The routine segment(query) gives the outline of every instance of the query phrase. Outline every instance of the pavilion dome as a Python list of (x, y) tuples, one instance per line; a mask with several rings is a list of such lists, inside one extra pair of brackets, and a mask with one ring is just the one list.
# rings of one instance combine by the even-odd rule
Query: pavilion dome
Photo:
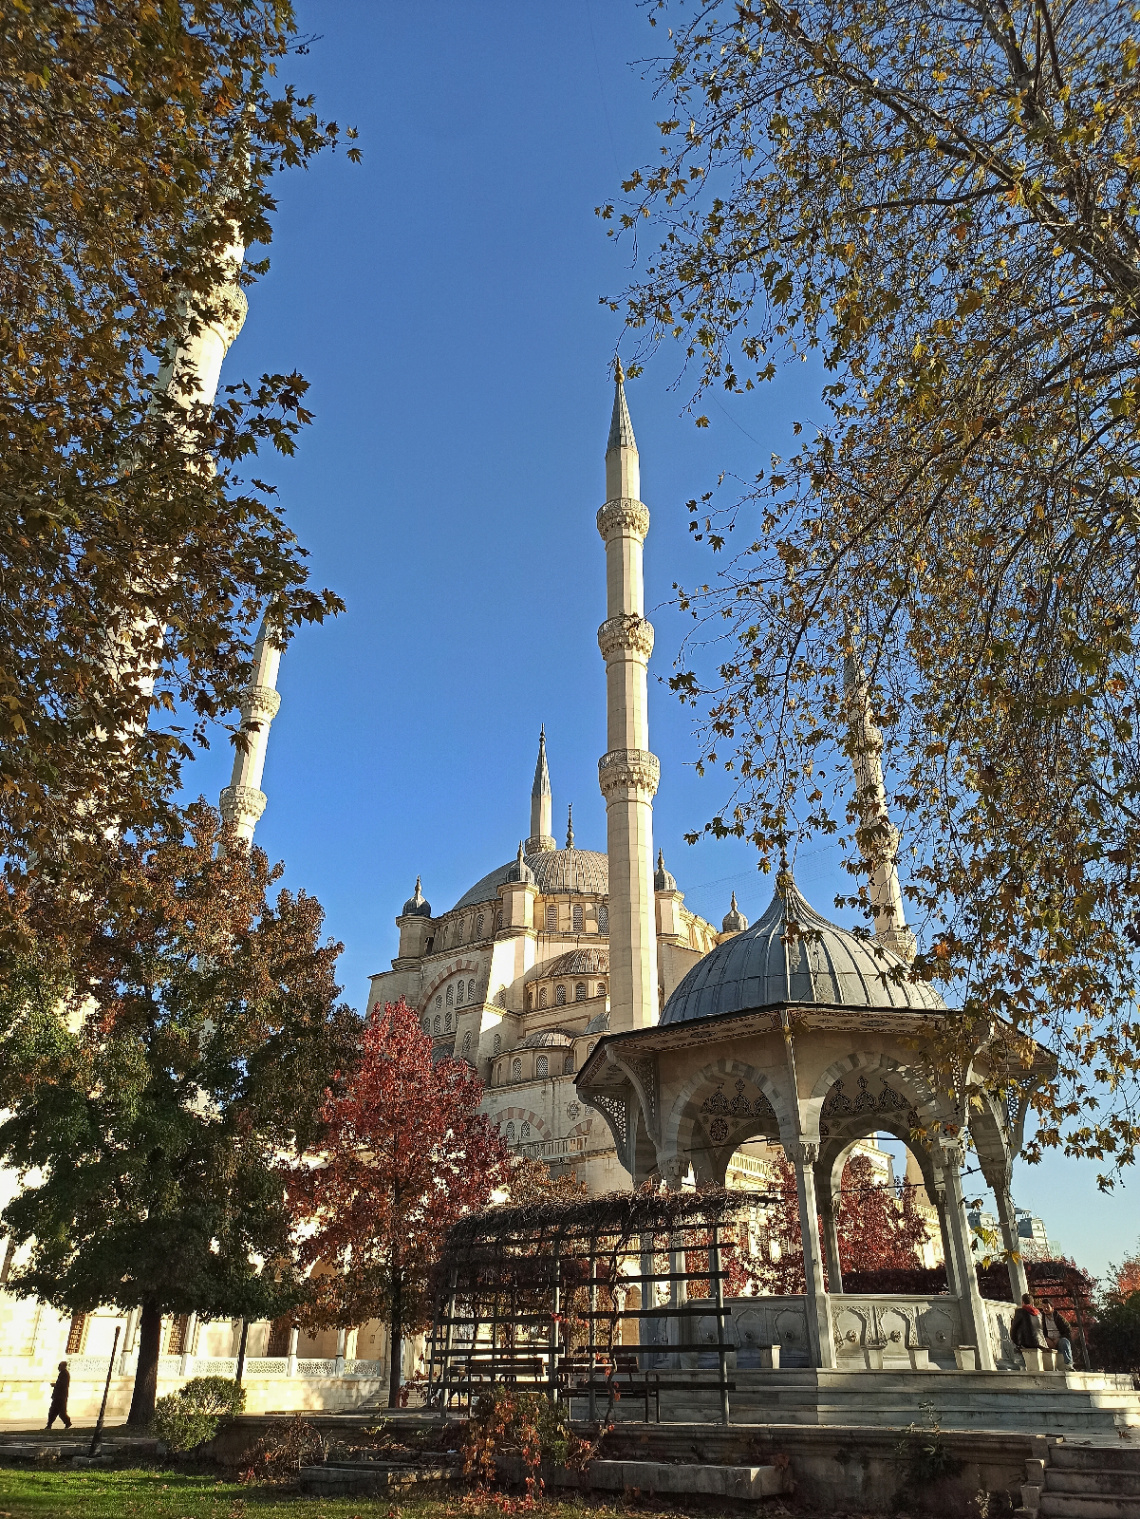
[(594, 948), (587, 948), (569, 951), (558, 957), (539, 973), (542, 978), (550, 977), (603, 974), (609, 974), (609, 955), (604, 949)]
[(422, 896), (421, 878), (417, 875), (414, 894), (404, 904), (401, 916), (424, 916), (430, 918), (431, 913), (430, 903)]
[[(944, 1010), (944, 1002), (928, 984), (893, 977), (908, 967), (895, 954), (826, 920), (811, 907), (795, 885), (789, 872), (781, 872), (773, 900), (758, 921), (717, 946), (688, 972), (667, 1000), (660, 1020), (663, 1026), (784, 1004), (907, 1010), (920, 1013)], [(791, 923), (804, 932), (787, 932)]]
[[(607, 897), (609, 889), (607, 856), (602, 852), (572, 848), (525, 853), (525, 864), (529, 869), (540, 892), (545, 895), (564, 894)], [(499, 887), (509, 880), (517, 862), (512, 860), (481, 878), (455, 905), (455, 910), (498, 899)]]

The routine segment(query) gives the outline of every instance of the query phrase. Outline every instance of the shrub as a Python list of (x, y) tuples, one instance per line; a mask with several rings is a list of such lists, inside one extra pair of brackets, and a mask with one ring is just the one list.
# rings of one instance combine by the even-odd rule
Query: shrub
[(526, 1474), (525, 1481), (528, 1497), (532, 1499), (544, 1487), (538, 1471), (543, 1462), (563, 1466), (577, 1464), (589, 1446), (571, 1431), (559, 1406), (543, 1393), (518, 1391), (500, 1386), (481, 1396), (474, 1406), (464, 1437), (464, 1469), (466, 1474), (487, 1482), (495, 1478), (499, 1458), (517, 1456)]
[(188, 1452), (212, 1438), (222, 1423), (242, 1412), (245, 1401), (245, 1389), (233, 1380), (225, 1377), (205, 1376), (190, 1379), (178, 1393), (160, 1399), (156, 1406), (154, 1424), (155, 1432), (172, 1451)]
[(255, 1444), (239, 1477), (240, 1482), (249, 1483), (256, 1481), (292, 1484), (302, 1466), (323, 1463), (327, 1453), (326, 1444), (313, 1426), (298, 1413), (290, 1418), (273, 1421)]
[(1090, 1346), (1097, 1364), (1107, 1371), (1140, 1373), (1140, 1291), (1135, 1291), (1122, 1298), (1104, 1304), (1090, 1330)]

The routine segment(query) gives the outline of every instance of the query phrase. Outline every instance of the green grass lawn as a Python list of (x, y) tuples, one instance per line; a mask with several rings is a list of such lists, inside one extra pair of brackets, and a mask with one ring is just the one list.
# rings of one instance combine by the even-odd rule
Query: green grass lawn
[[(467, 1500), (461, 1492), (446, 1499), (418, 1499), (394, 1505), (389, 1501), (366, 1498), (311, 1498), (257, 1485), (246, 1486), (207, 1475), (143, 1469), (112, 1471), (58, 1471), (0, 1468), (0, 1519), (460, 1519), (469, 1514), (498, 1519), (502, 1511), (496, 1504)], [(542, 1504), (543, 1519), (615, 1519), (620, 1509), (563, 1502)]]

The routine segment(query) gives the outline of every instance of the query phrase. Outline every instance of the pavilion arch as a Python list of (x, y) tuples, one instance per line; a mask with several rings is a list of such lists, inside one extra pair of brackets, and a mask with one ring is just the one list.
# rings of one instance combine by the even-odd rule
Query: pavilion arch
[[(904, 1066), (888, 1055), (873, 1051), (860, 1051), (835, 1061), (820, 1074), (808, 1099), (801, 1104), (806, 1131), (809, 1127), (818, 1137), (821, 1112), (832, 1088), (845, 1077), (877, 1075), (887, 1085), (909, 1100), (924, 1125), (934, 1124), (946, 1116), (943, 1106), (927, 1082), (911, 1067)], [(890, 1123), (882, 1123), (878, 1127), (889, 1128)]]
[[(690, 1157), (698, 1179), (722, 1182), (732, 1153), (749, 1139), (764, 1137), (786, 1144), (786, 1136), (795, 1134), (795, 1122), (790, 1113), (786, 1093), (762, 1070), (734, 1058), (722, 1058), (703, 1067), (685, 1082), (664, 1119), (662, 1157)], [(724, 1139), (718, 1142), (706, 1136), (702, 1107), (714, 1094), (728, 1086), (733, 1094), (728, 1098), (729, 1112), (723, 1116), (729, 1128)], [(749, 1085), (765, 1101), (759, 1112), (756, 1097), (747, 1093)], [(749, 1113), (731, 1111), (733, 1104), (743, 1105), (747, 1100)], [(736, 1089), (742, 1082), (745, 1090)]]

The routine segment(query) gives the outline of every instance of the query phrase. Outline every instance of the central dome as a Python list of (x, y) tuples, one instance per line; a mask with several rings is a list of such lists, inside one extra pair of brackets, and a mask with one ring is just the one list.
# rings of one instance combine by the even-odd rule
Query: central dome
[[(711, 951), (688, 972), (669, 997), (660, 1020), (663, 1026), (783, 1004), (894, 1009), (928, 1012), (943, 1010), (945, 1005), (929, 984), (893, 978), (906, 965), (895, 954), (826, 920), (811, 907), (788, 876), (784, 875), (766, 912), (752, 927), (737, 933)], [(800, 931), (787, 932), (793, 922)]]
[[(609, 892), (607, 855), (600, 852), (567, 848), (525, 854), (525, 863), (533, 873), (538, 890), (544, 895), (567, 894), (606, 896)], [(499, 887), (507, 881), (509, 872), (518, 862), (512, 860), (482, 878), (455, 904), (455, 910), (498, 899)]]

